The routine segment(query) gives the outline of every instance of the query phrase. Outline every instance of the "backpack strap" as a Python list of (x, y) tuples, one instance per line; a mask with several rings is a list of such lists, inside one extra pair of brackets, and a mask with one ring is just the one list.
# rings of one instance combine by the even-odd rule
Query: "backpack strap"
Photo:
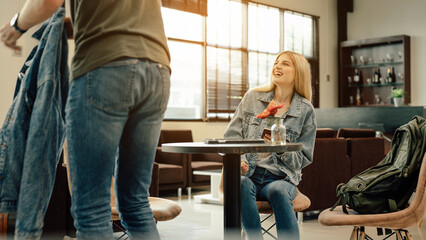
[(392, 199), (388, 199), (388, 203), (390, 212), (396, 212), (398, 210), (396, 201)]
[(348, 201), (348, 193), (344, 193), (346, 188), (344, 183), (340, 183), (336, 188), (336, 194), (338, 198), (338, 199), (334, 205), (330, 208), (330, 211), (333, 211), (341, 202), (343, 210), (346, 213), (348, 213), (346, 207), (346, 205)]

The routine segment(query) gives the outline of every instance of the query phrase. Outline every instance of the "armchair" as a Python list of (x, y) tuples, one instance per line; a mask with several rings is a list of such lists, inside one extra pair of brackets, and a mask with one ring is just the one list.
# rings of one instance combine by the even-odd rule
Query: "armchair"
[(170, 190), (177, 189), (179, 197), (181, 194), (181, 189), (187, 186), (187, 175), (188, 155), (186, 154), (170, 153), (162, 152), (161, 147), (157, 147), (155, 161), (158, 165), (159, 185), (159, 190)]
[[(191, 187), (198, 186), (204, 186), (210, 184), (210, 177), (208, 176), (194, 175), (193, 172), (198, 170), (206, 170), (221, 169), (223, 165), (222, 162), (222, 158), (220, 155), (211, 153), (207, 153), (203, 154), (185, 154), (187, 157), (186, 184), (187, 190), (190, 195)], [(191, 130), (162, 130), (160, 135), (160, 139), (159, 144), (165, 143), (184, 142), (193, 142), (193, 139)], [(168, 154), (177, 155), (174, 153), (170, 153)], [(160, 189), (161, 187), (161, 181), (160, 183)]]
[(338, 130), (337, 137), (340, 138), (345, 138), (347, 142), (347, 147), (349, 159), (350, 169), (348, 181), (352, 177), (370, 167), (375, 165), (382, 160), (385, 156), (384, 143), (384, 139), (381, 137), (375, 137), (376, 132), (372, 129), (356, 129), (342, 128)]
[(347, 181), (349, 171), (348, 167), (347, 147), (346, 140), (333, 137), (319, 138), (321, 134), (317, 132), (317, 137), (315, 141), (313, 160), (313, 163), (306, 167), (302, 170), (303, 176), (298, 188), (312, 200), (310, 207), (305, 211), (313, 211), (325, 209), (334, 204), (336, 200), (336, 186), (342, 182)]

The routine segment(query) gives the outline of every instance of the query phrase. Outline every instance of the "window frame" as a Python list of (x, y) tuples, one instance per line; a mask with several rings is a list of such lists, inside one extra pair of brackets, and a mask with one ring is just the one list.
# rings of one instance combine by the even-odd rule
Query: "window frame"
[[(207, 17), (202, 15), (202, 23), (203, 27), (202, 32), (202, 41), (196, 41), (178, 38), (168, 37), (168, 41), (174, 41), (200, 45), (202, 46), (202, 73), (203, 79), (201, 79), (202, 83), (202, 91), (204, 100), (201, 105), (201, 118), (185, 119), (165, 118), (164, 121), (202, 121), (206, 122), (211, 121), (228, 121), (231, 119), (235, 109), (231, 109), (231, 100), (228, 100), (227, 118), (213, 117), (208, 117), (209, 113), (216, 112), (216, 115), (220, 113), (224, 113), (224, 111), (219, 110), (217, 106), (215, 110), (208, 109), (208, 79), (207, 52), (209, 47), (220, 49), (224, 49), (229, 51), (236, 50), (241, 52), (241, 85), (247, 85), (246, 89), (241, 88), (241, 99), (249, 88), (249, 56), (250, 52), (271, 54), (273, 53), (249, 50), (248, 45), (248, 27), (249, 29), (248, 13), (249, 3), (279, 9), (280, 21), (279, 25), (280, 29), (280, 35), (279, 52), (284, 51), (284, 40), (285, 36), (284, 31), (284, 12), (288, 11), (312, 17), (313, 21), (312, 33), (313, 47), (313, 58), (306, 58), (311, 65), (312, 83), (313, 92), (312, 97), (312, 102), (315, 107), (319, 107), (319, 32), (318, 27), (319, 21), (319, 17), (314, 15), (274, 6), (262, 3), (245, 0), (241, 0), (242, 7), (244, 10), (242, 13), (242, 43), (241, 47), (224, 46), (208, 43), (207, 36)], [(230, 93), (232, 88), (226, 90)], [(217, 92), (215, 96), (220, 96)]]

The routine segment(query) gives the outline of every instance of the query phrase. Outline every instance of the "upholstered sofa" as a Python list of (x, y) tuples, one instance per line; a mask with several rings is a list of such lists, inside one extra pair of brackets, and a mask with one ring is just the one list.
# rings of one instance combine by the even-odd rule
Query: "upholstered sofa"
[[(194, 175), (193, 172), (199, 170), (203, 170), (222, 169), (222, 157), (218, 154), (209, 153), (203, 154), (194, 154), (158, 153), (157, 150), (156, 162), (159, 163), (160, 174), (159, 185), (161, 190), (169, 189), (178, 186), (169, 184), (173, 179), (176, 183), (178, 178), (185, 178), (185, 181), (180, 182), (179, 188), (187, 187), (189, 192), (191, 187), (209, 185), (210, 183), (210, 177), (208, 176)], [(192, 131), (190, 130), (163, 130), (161, 132), (159, 142), (159, 146), (164, 143), (187, 142), (193, 142)], [(186, 169), (182, 169), (183, 177), (179, 171), (176, 176), (170, 175), (166, 177), (162, 175), (165, 162), (166, 163), (180, 165), (177, 167), (182, 168), (186, 167)], [(182, 161), (176, 161), (176, 159), (182, 159)], [(168, 179), (168, 182), (164, 181)]]
[(384, 149), (384, 139), (380, 137), (375, 137), (375, 131), (370, 129), (340, 129), (337, 132), (329, 128), (318, 128), (316, 137), (313, 160), (313, 163), (302, 170), (302, 180), (299, 186), (300, 191), (311, 199), (311, 206), (306, 211), (322, 210), (330, 207), (337, 201), (336, 188), (338, 184), (345, 183), (352, 177), (369, 167), (376, 165), (385, 156)]

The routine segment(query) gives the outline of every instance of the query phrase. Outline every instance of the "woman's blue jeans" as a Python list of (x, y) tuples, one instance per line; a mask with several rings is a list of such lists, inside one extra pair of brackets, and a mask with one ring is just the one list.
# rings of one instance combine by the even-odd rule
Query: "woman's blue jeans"
[(257, 167), (253, 175), (249, 177), (243, 176), (241, 178), (241, 203), (242, 221), (243, 229), (247, 236), (251, 240), (256, 240), (263, 239), (261, 229), (260, 218), (256, 203), (256, 200), (267, 200), (271, 206), (273, 210), (275, 218), (277, 231), (279, 239), (287, 239), (296, 240), (300, 238), (298, 225), (292, 202), (296, 195), (296, 186), (295, 186), (281, 177), (275, 175), (263, 168)]
[(74, 218), (78, 239), (113, 239), (111, 223), (110, 190), (112, 176), (115, 175), (115, 187), (117, 199), (117, 206), (122, 223), (131, 239), (160, 239), (148, 200), (154, 158), (164, 113), (168, 103), (170, 83), (170, 73), (168, 68), (162, 65), (148, 60), (128, 59), (115, 61), (95, 69), (71, 81), (68, 100), (66, 106), (66, 130), (68, 145), (70, 172), (72, 185), (72, 206), (71, 211)]

